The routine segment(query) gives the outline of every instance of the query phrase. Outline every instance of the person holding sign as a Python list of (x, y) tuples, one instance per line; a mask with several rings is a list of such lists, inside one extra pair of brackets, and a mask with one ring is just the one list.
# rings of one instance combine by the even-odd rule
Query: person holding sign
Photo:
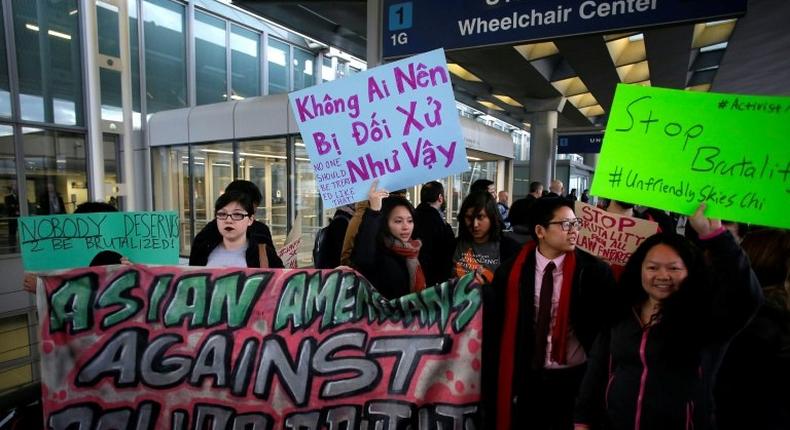
[(422, 242), (412, 238), (414, 227), (414, 209), (409, 201), (400, 197), (391, 197), (385, 189), (377, 189), (378, 180), (373, 180), (368, 196), (369, 207), (365, 211), (355, 241), (352, 257), (353, 267), (363, 274), (386, 299), (394, 299), (413, 292), (421, 291), (426, 285), (425, 278), (418, 258)]
[(718, 365), (729, 342), (751, 319), (763, 300), (760, 285), (750, 267), (749, 260), (719, 220), (705, 218), (703, 203), (689, 220), (709, 254), (707, 259), (690, 241), (674, 233), (660, 233), (645, 240), (628, 261), (620, 283), (620, 306), (614, 314), (615, 323), (598, 337), (592, 351), (575, 410), (575, 428), (638, 429), (712, 428), (713, 406), (712, 392)]
[(216, 212), (215, 211), (216, 224), (221, 240), (203, 242), (199, 247), (193, 244), (190, 256), (190, 266), (219, 267), (241, 267), (264, 268), (268, 267), (268, 261), (262, 244), (261, 246), (250, 237), (249, 230), (254, 221), (254, 211), (255, 207), (249, 195), (236, 191), (231, 191), (225, 193), (218, 198), (215, 204)]
[(569, 429), (573, 427), (573, 407), (578, 388), (583, 377), (588, 354), (596, 337), (607, 325), (609, 298), (614, 289), (614, 281), (609, 266), (597, 258), (577, 248), (576, 243), (582, 222), (575, 215), (570, 201), (561, 197), (544, 197), (535, 202), (530, 220), (531, 230), (536, 240), (523, 246), (514, 259), (506, 262), (496, 270), (493, 284), (483, 287), (484, 306), (482, 382), (483, 414), (483, 428), (502, 429)]

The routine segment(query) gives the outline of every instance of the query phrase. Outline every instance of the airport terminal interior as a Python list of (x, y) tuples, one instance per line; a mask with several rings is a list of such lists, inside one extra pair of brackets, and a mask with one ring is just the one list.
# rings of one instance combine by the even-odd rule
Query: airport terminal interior
[[(23, 275), (16, 217), (71, 212), (83, 201), (105, 201), (123, 211), (173, 210), (180, 216), (180, 255), (188, 258), (192, 239), (215, 215), (214, 201), (232, 179), (246, 179), (258, 184), (264, 198), (255, 215), (271, 227), (275, 246), (283, 246), (288, 232), (298, 224), (304, 236), (298, 257), (299, 267), (311, 267), (313, 238), (335, 210), (323, 206), (303, 138), (295, 128), (268, 120), (261, 112), (288, 112), (287, 93), (350, 76), (403, 56), (387, 56), (383, 45), (397, 43), (382, 26), (387, 3), (382, 0), (357, 1), (149, 0), (3, 0), (0, 19), (0, 190), (4, 196), (0, 208), (0, 396), (38, 382), (36, 299), (21, 289)], [(488, 178), (515, 200), (527, 195), (530, 181), (560, 178), (568, 189), (590, 189), (598, 154), (557, 151), (558, 138), (602, 136), (618, 83), (701, 91), (790, 96), (790, 37), (787, 32), (790, 3), (784, 0), (745, 0), (745, 12), (709, 15), (690, 20), (612, 30), (550, 35), (531, 40), (448, 49), (446, 55), (471, 170), (441, 179), (447, 191), (446, 220), (456, 229), (458, 210), (473, 181)], [(407, 197), (416, 202), (421, 187), (407, 188)]]

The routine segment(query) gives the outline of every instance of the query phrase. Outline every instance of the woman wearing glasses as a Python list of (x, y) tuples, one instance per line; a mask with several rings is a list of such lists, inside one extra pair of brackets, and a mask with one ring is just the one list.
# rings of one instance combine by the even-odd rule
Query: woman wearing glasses
[(705, 206), (701, 205), (688, 222), (699, 235), (703, 247), (708, 251), (707, 258), (688, 240), (674, 233), (660, 233), (645, 240), (630, 258), (620, 280), (620, 305), (612, 326), (599, 335), (593, 347), (576, 406), (576, 429), (600, 428), (607, 429), (714, 429), (713, 389), (718, 366), (729, 342), (754, 314), (762, 300), (760, 286), (750, 267), (748, 258), (719, 220), (707, 219), (703, 214)]
[(218, 198), (215, 204), (216, 227), (221, 235), (211, 240), (206, 240), (192, 247), (189, 265), (194, 266), (219, 267), (246, 267), (255, 268), (268, 267), (265, 252), (261, 252), (261, 247), (250, 236), (248, 230), (254, 221), (254, 205), (249, 194), (233, 191), (225, 193)]
[(487, 192), (478, 191), (472, 193), (465, 198), (458, 213), (458, 240), (453, 259), (454, 263), (452, 277), (460, 277), (471, 272), (475, 272), (477, 282), (481, 284), (490, 283), (493, 279), (493, 274), (500, 263), (516, 253), (519, 247), (515, 241), (502, 235), (503, 226), (495, 200), (491, 194)]

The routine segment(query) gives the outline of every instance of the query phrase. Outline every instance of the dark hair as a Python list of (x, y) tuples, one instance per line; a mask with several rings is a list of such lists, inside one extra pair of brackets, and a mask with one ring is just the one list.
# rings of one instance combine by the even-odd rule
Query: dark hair
[(118, 212), (118, 209), (114, 206), (108, 203), (102, 202), (84, 202), (77, 206), (74, 211), (75, 214), (88, 213), (114, 212)]
[(104, 250), (96, 254), (93, 258), (89, 264), (89, 267), (121, 264), (121, 260), (123, 257), (121, 254), (115, 251), (108, 250)]
[(699, 348), (699, 335), (709, 317), (711, 294), (711, 277), (702, 252), (691, 241), (680, 235), (670, 232), (663, 232), (647, 238), (630, 257), (620, 278), (620, 305), (617, 313), (620, 318), (633, 318), (632, 311), (646, 301), (648, 297), (642, 283), (642, 265), (649, 251), (656, 246), (662, 244), (670, 247), (679, 255), (687, 270), (687, 276), (676, 291), (663, 301), (659, 313), (662, 323), (671, 334), (673, 351), (678, 352), (670, 356), (677, 358), (688, 356), (682, 352)]
[[(247, 194), (250, 198), (253, 206), (257, 207), (261, 203), (262, 199), (262, 195), (259, 189), (253, 182), (239, 179), (233, 181), (226, 186), (225, 191), (227, 193), (232, 191)], [(253, 209), (250, 213), (254, 213)]]
[(763, 229), (749, 232), (742, 241), (741, 246), (751, 261), (751, 265), (760, 283), (764, 287), (779, 285), (783, 285), (790, 270), (790, 231), (777, 229)]
[(528, 225), (529, 221), (528, 219), (531, 203), (531, 201), (525, 198), (521, 198), (513, 202), (509, 209), (508, 216), (511, 225)]
[(433, 203), (437, 201), (440, 195), (444, 195), (444, 190), (443, 186), (440, 182), (436, 181), (432, 181), (423, 185), (420, 192), (420, 203)]
[(615, 203), (619, 206), (624, 209), (629, 209), (634, 208), (635, 204), (618, 200), (615, 200), (611, 199), (607, 205), (607, 207), (613, 203)]
[(388, 221), (390, 215), (395, 208), (402, 206), (408, 210), (414, 220), (414, 207), (407, 199), (397, 196), (390, 196), (382, 200), (381, 219), (377, 236), (377, 240), (379, 244), (383, 244), (384, 237), (392, 236), (389, 230)]
[(567, 207), (574, 211), (573, 203), (566, 199), (561, 197), (541, 197), (535, 201), (530, 210), (530, 215), (528, 221), (529, 232), (535, 237), (538, 237), (535, 230), (538, 225), (548, 228), (549, 224), (548, 224), (553, 218), (556, 211), (562, 207)]
[(254, 215), (255, 211), (255, 206), (250, 195), (246, 193), (238, 191), (227, 191), (216, 200), (214, 208), (215, 214), (221, 209), (231, 203), (236, 202), (250, 215)]
[(544, 187), (543, 183), (542, 183), (538, 181), (534, 181), (530, 183), (530, 191), (528, 192), (532, 193), (536, 192), (540, 189)]
[(457, 219), (459, 227), (458, 230), (458, 236), (460, 240), (469, 242), (474, 241), (465, 220), (465, 214), (472, 208), (474, 216), (484, 211), (490, 221), (491, 225), (489, 233), (489, 241), (497, 241), (500, 239), (502, 226), (495, 200), (491, 194), (484, 190), (471, 193), (464, 200), (458, 212)]
[(494, 184), (494, 182), (488, 179), (478, 179), (471, 184), (470, 189), (470, 195), (473, 193), (482, 191), (483, 192), (488, 192), (488, 187)]

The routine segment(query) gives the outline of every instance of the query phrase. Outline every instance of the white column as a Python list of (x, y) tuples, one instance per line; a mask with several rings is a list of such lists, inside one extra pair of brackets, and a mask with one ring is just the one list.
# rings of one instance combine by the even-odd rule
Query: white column
[(83, 56), (83, 68), (85, 76), (86, 95), (85, 102), (85, 121), (87, 129), (87, 159), (89, 184), (88, 197), (89, 201), (104, 201), (104, 165), (103, 142), (101, 126), (101, 97), (98, 58), (98, 31), (96, 7), (95, 0), (80, 0), (80, 12), (84, 43)]

